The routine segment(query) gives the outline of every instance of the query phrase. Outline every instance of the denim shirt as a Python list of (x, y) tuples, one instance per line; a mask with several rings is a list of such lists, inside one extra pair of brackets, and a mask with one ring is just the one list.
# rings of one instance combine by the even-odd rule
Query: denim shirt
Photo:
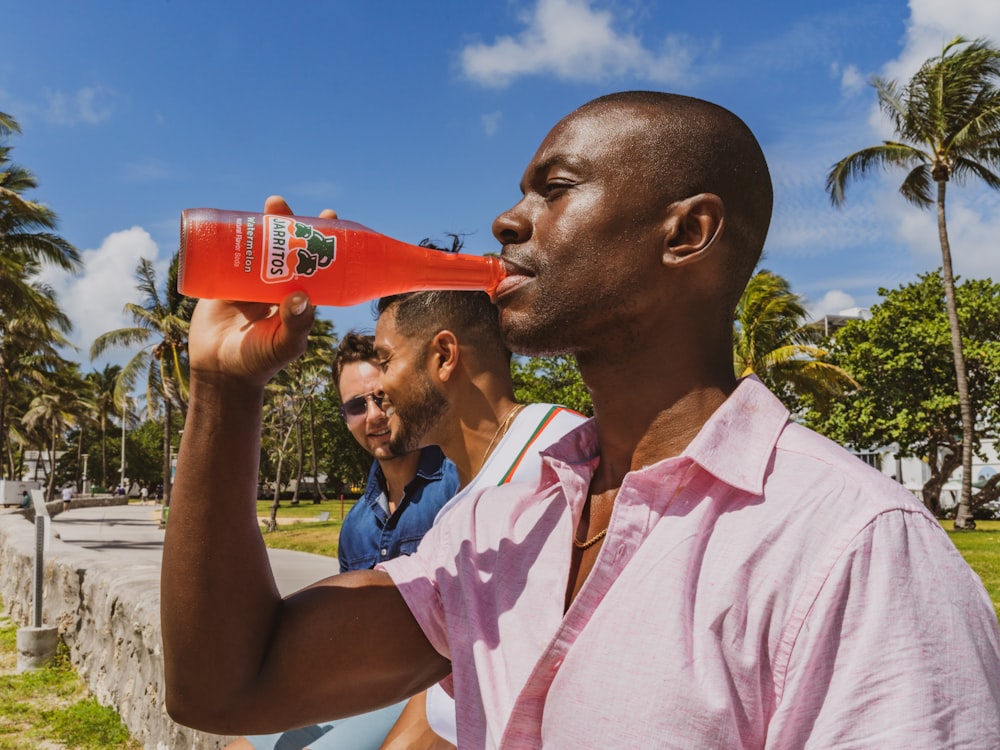
[(438, 510), (460, 489), (456, 466), (435, 445), (422, 449), (417, 473), (404, 489), (403, 497), (393, 514), (389, 517), (378, 501), (385, 483), (378, 461), (374, 461), (368, 477), (365, 492), (347, 515), (341, 529), (338, 554), (341, 572), (372, 568), (379, 562), (414, 552), (425, 533), (432, 525)]

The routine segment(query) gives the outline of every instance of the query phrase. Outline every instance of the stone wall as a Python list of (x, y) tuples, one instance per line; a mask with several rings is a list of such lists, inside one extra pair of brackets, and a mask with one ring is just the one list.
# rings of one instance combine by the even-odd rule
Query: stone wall
[[(140, 740), (148, 750), (215, 750), (224, 746), (229, 739), (190, 730), (171, 721), (165, 710), (159, 607), (160, 601), (158, 565), (115, 566), (96, 553), (52, 539), (44, 560), (43, 624), (58, 627), (60, 637), (67, 644), (73, 663), (100, 703), (116, 708), (132, 735)], [(12, 619), (20, 625), (29, 625), (32, 617), (33, 577), (35, 562), (35, 529), (22, 512), (0, 514), (0, 594)]]

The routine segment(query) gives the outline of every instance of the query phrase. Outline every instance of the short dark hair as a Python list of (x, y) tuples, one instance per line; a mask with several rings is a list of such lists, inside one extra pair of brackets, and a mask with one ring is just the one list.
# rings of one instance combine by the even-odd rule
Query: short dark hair
[(379, 316), (391, 308), (395, 316), (395, 324), (402, 336), (425, 342), (442, 330), (449, 330), (456, 334), (461, 343), (471, 345), (486, 354), (490, 353), (499, 354), (509, 360), (511, 354), (504, 344), (500, 331), (499, 310), (491, 301), (487, 293), (479, 291), (438, 290), (404, 293), (379, 299), (377, 307)]
[[(445, 290), (412, 292), (382, 297), (376, 303), (377, 316), (381, 316), (388, 309), (393, 308), (396, 327), (403, 336), (426, 342), (441, 330), (449, 330), (456, 334), (462, 343), (474, 346), (485, 354), (492, 353), (510, 360), (511, 354), (503, 342), (500, 330), (499, 311), (485, 292)], [(456, 234), (448, 234), (452, 239), (451, 248), (444, 248), (425, 238), (419, 245), (444, 252), (459, 252), (463, 246), (462, 237)]]
[(339, 393), (340, 380), (344, 367), (348, 364), (356, 362), (373, 362), (377, 360), (374, 345), (374, 339), (372, 335), (364, 334), (354, 331), (349, 331), (340, 341), (335, 352), (332, 366), (335, 384)]

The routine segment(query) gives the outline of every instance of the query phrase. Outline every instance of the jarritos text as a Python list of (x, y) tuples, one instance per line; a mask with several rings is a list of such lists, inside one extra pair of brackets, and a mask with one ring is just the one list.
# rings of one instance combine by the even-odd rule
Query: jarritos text
[(287, 217), (267, 215), (264, 236), (265, 261), (261, 267), (261, 278), (266, 283), (276, 283), (288, 281), (296, 277), (309, 277), (331, 265), (336, 260), (336, 237), (325, 235), (310, 225)]

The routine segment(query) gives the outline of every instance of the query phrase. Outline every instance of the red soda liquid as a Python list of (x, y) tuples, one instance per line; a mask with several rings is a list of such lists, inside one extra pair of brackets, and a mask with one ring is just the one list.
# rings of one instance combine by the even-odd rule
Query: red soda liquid
[(314, 305), (348, 306), (400, 292), (434, 289), (483, 290), (492, 293), (506, 273), (498, 258), (446, 252), (403, 243), (350, 221), (205, 209), (189, 209), (182, 212), (179, 256), (178, 291), (189, 297), (277, 303), (293, 291), (305, 291)]

